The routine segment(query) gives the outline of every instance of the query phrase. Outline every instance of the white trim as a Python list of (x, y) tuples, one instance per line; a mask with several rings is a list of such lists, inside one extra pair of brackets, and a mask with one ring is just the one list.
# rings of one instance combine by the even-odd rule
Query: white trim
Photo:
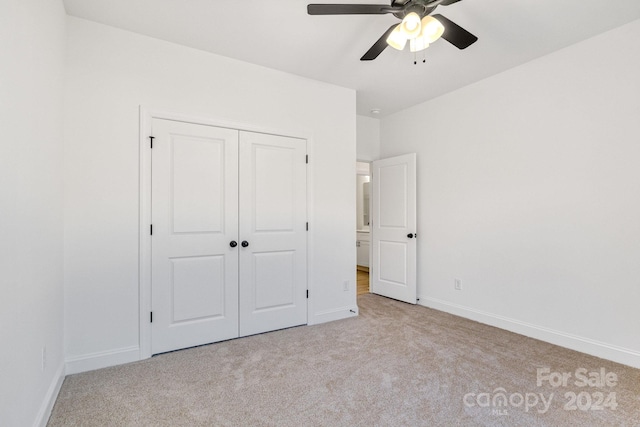
[[(372, 161), (365, 161), (357, 160), (356, 158), (356, 176), (361, 175), (366, 176), (370, 176), (371, 174), (371, 165)], [(368, 164), (368, 169), (369, 170), (365, 171), (363, 169), (359, 169), (358, 164), (359, 163), (364, 163)]]
[(307, 290), (309, 294), (307, 301), (307, 325), (313, 324), (312, 313), (314, 313), (315, 290), (314, 283), (314, 276), (315, 240), (314, 205), (314, 184), (313, 180), (314, 172), (314, 144), (311, 138), (307, 138), (307, 154), (308, 158), (307, 171), (307, 219), (309, 226), (307, 233)]
[(313, 214), (313, 168), (312, 164), (313, 144), (313, 137), (303, 130), (289, 129), (290, 130), (270, 129), (225, 119), (213, 119), (209, 117), (178, 113), (172, 111), (152, 109), (141, 105), (139, 109), (139, 174), (139, 328), (138, 361), (152, 356), (151, 345), (151, 325), (149, 321), (149, 314), (152, 309), (151, 300), (151, 238), (149, 234), (149, 226), (152, 222), (151, 211), (151, 151), (149, 147), (152, 119), (163, 119), (251, 132), (289, 137), (306, 140), (306, 149), (310, 159), (307, 169), (307, 217), (310, 229), (307, 238), (307, 289), (311, 290), (307, 306), (307, 323), (312, 324), (311, 316), (313, 304), (312, 280), (313, 274), (313, 243), (314, 239)]
[(53, 380), (48, 389), (41, 406), (36, 416), (34, 427), (46, 427), (54, 405), (59, 393), (65, 377), (65, 364), (61, 363), (54, 376)]
[(98, 352), (70, 358), (65, 360), (66, 366), (66, 373), (69, 375), (103, 368), (132, 362), (140, 360), (140, 350), (138, 346), (122, 348), (102, 352)]
[(419, 304), (431, 308), (449, 313), (536, 339), (598, 357), (640, 369), (640, 352), (564, 332), (494, 314), (433, 298), (419, 297)]
[(140, 120), (146, 125), (150, 125), (152, 119), (161, 119), (177, 121), (188, 123), (204, 125), (258, 133), (268, 134), (309, 140), (308, 132), (300, 129), (288, 129), (288, 130), (268, 128), (234, 121), (229, 119), (219, 118), (212, 118), (208, 116), (201, 116), (190, 114), (184, 114), (166, 110), (152, 109), (144, 106), (140, 106), (140, 115), (146, 120)]
[(139, 201), (139, 259), (138, 263), (139, 277), (139, 360), (151, 357), (151, 325), (149, 319), (149, 314), (151, 310), (151, 239), (148, 230), (151, 223), (151, 156), (149, 142), (152, 114), (140, 106), (139, 167)]
[(340, 320), (352, 317), (356, 317), (359, 313), (359, 309), (357, 305), (351, 306), (346, 306), (328, 310), (318, 312), (314, 314), (312, 318), (309, 319), (309, 325), (314, 325), (328, 322), (338, 320)]

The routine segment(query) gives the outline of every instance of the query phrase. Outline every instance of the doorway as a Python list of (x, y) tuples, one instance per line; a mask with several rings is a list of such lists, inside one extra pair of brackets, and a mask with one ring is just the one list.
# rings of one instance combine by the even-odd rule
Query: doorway
[(356, 264), (357, 284), (357, 295), (365, 294), (370, 292), (369, 279), (370, 262), (371, 258), (370, 249), (370, 206), (371, 184), (370, 163), (366, 162), (356, 162), (356, 223), (357, 227), (356, 234), (357, 266)]
[(412, 153), (374, 161), (372, 164), (357, 161), (356, 166), (357, 260), (357, 273), (359, 281), (358, 294), (370, 292), (413, 304), (417, 304), (417, 230), (416, 153)]

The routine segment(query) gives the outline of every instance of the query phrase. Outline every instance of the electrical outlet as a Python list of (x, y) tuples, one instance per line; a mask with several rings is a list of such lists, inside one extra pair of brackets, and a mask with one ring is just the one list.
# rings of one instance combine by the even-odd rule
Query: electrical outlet
[(457, 290), (462, 290), (461, 280), (459, 279), (454, 279), (454, 289)]
[(42, 349), (42, 370), (43, 372), (46, 368), (46, 346), (43, 346)]
[(346, 279), (343, 283), (343, 291), (348, 291), (349, 289), (349, 281), (347, 280)]

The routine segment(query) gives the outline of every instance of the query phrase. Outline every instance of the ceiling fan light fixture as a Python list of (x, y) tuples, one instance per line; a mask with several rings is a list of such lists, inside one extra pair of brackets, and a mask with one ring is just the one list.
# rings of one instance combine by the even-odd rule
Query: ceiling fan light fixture
[(402, 31), (407, 39), (411, 39), (416, 37), (420, 34), (421, 30), (421, 20), (419, 15), (414, 12), (410, 12), (405, 16), (400, 25)]
[(421, 24), (421, 31), (417, 38), (423, 38), (427, 44), (433, 43), (441, 37), (444, 33), (445, 29), (442, 23), (435, 18), (431, 16), (427, 15), (422, 19)]
[(387, 44), (395, 49), (399, 50), (403, 50), (407, 42), (407, 38), (404, 34), (401, 28), (401, 24), (399, 24), (389, 35), (386, 40)]

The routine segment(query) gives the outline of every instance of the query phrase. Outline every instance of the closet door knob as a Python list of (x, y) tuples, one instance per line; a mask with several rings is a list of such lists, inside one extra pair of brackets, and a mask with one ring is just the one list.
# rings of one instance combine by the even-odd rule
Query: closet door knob
[(237, 242), (235, 241), (231, 241), (230, 243), (230, 247), (235, 248), (237, 246)]
[(406, 236), (409, 238), (413, 238), (414, 236), (414, 234), (412, 233), (410, 233)]
[(249, 245), (250, 244), (246, 241), (242, 241), (241, 246), (244, 247), (248, 247)]

